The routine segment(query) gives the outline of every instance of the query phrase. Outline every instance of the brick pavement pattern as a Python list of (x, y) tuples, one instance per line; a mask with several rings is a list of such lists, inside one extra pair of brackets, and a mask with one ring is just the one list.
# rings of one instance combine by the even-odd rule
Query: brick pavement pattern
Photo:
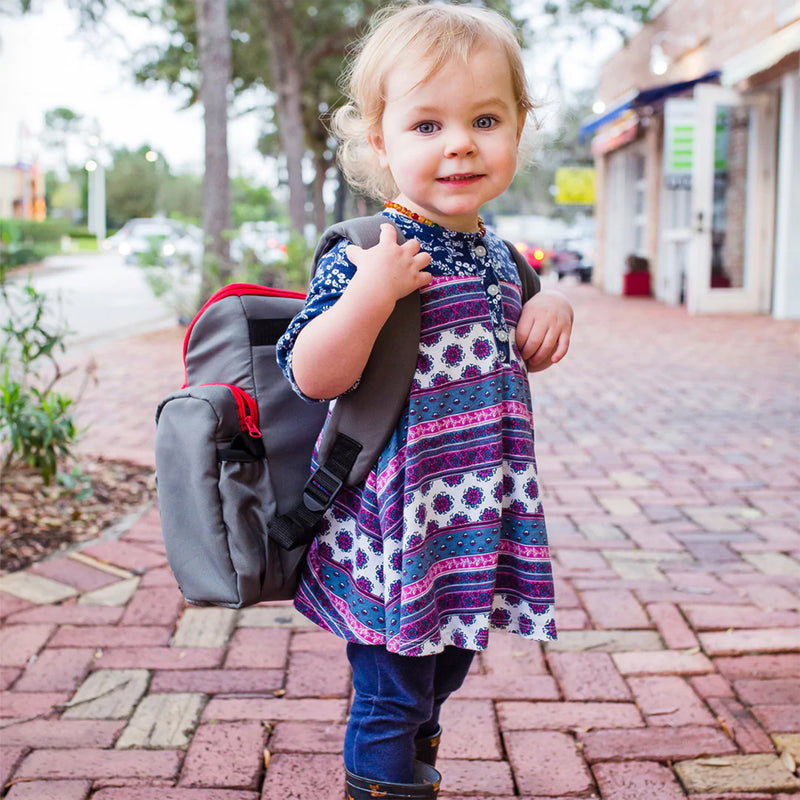
[[(560, 639), (545, 646), (497, 634), (479, 657), (463, 689), (444, 709), (441, 752), (442, 797), (456, 798), (654, 800), (787, 800), (800, 797), (800, 412), (800, 324), (761, 317), (695, 317), (649, 300), (609, 297), (586, 285), (566, 287), (577, 311), (572, 351), (561, 366), (533, 377), (539, 462), (556, 572)], [(0, 579), (0, 657), (3, 796), (11, 800), (341, 800), (341, 751), (350, 687), (343, 642), (305, 622), (285, 603), (239, 610), (186, 608), (165, 563), (156, 508), (149, 508), (126, 526), (73, 552)], [(98, 380), (79, 410), (92, 427), (82, 446), (88, 453), (152, 463), (154, 406), (181, 381), (181, 331), (178, 327), (94, 348)]]

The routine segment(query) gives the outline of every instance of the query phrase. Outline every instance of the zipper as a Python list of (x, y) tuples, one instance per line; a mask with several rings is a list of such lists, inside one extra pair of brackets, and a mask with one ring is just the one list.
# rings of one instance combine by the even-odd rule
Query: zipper
[[(194, 326), (203, 313), (213, 304), (225, 298), (232, 296), (256, 295), (304, 300), (306, 295), (300, 292), (272, 288), (255, 284), (241, 283), (235, 283), (224, 286), (210, 297), (196, 314), (189, 325), (186, 332), (183, 345), (183, 359), (185, 364), (189, 340)], [(188, 383), (183, 383), (185, 388)]]
[(246, 431), (252, 438), (263, 438), (258, 426), (258, 409), (256, 401), (246, 392), (238, 387), (230, 384), (220, 383), (206, 383), (199, 386), (223, 386), (230, 389), (234, 397), (236, 404), (242, 430)]

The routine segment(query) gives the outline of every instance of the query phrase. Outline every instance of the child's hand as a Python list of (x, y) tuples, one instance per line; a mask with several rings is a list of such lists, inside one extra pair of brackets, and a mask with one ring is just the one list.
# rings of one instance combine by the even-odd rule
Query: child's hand
[(353, 281), (367, 287), (371, 297), (384, 296), (394, 302), (431, 282), (432, 278), (431, 273), (422, 271), (431, 263), (431, 257), (429, 253), (421, 251), (419, 242), (415, 239), (410, 239), (402, 244), (397, 244), (397, 231), (393, 225), (387, 223), (381, 225), (380, 239), (377, 245), (366, 250), (352, 244), (346, 248), (346, 255), (357, 268)]
[(573, 309), (568, 300), (560, 293), (553, 291), (542, 291), (535, 295), (523, 306), (516, 330), (516, 342), (522, 356), (531, 372), (541, 371), (562, 359), (568, 350), (573, 319)]

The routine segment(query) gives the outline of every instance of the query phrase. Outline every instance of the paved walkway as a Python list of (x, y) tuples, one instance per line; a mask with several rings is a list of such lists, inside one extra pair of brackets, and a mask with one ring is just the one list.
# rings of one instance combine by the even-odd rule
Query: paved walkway
[[(547, 647), (495, 635), (460, 693), (446, 707), (440, 760), (443, 796), (533, 800), (601, 797), (605, 800), (788, 800), (800, 796), (800, 612), (800, 324), (748, 317), (694, 317), (651, 301), (606, 297), (589, 286), (568, 287), (578, 312), (573, 348), (564, 365), (535, 377), (538, 453), (556, 567), (560, 639)], [(241, 611), (185, 608), (165, 564), (156, 509), (148, 509), (118, 539), (100, 539), (79, 551), (1, 578), (2, 784), (11, 800), (342, 800), (340, 753), (348, 705), (349, 675), (341, 641), (306, 624), (285, 605), (265, 605)], [(81, 413), (94, 424), (83, 446), (90, 452), (152, 463), (153, 410), (159, 398), (181, 383), (180, 330), (170, 329), (95, 349), (99, 382), (87, 395)]]

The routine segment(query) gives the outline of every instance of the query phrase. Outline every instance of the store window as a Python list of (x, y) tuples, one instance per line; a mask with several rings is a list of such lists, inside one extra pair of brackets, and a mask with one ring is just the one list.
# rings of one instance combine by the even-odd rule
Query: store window
[(740, 288), (744, 286), (746, 265), (745, 247), (748, 176), (748, 157), (750, 126), (750, 110), (746, 107), (719, 106), (717, 112), (714, 157), (711, 288)]

